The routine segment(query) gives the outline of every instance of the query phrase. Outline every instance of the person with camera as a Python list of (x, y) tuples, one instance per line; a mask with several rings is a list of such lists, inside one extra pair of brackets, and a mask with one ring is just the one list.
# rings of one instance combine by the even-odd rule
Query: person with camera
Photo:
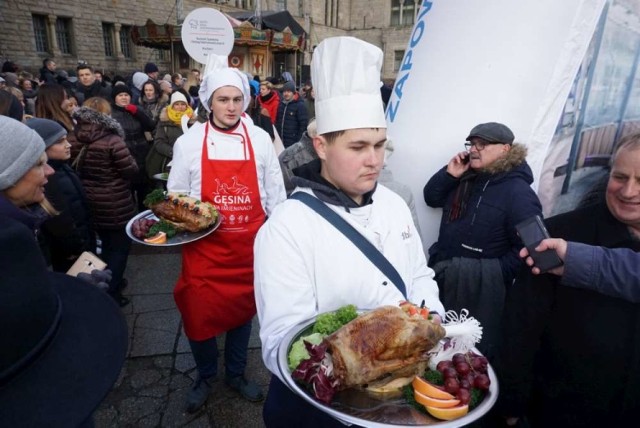
[(443, 209), (438, 240), (429, 250), (429, 266), (434, 269), (439, 287), (441, 300), (446, 308), (458, 312), (465, 307), (483, 326), (483, 338), (477, 348), (490, 358), (497, 343), (500, 321), (506, 291), (523, 262), (517, 256), (522, 244), (516, 233), (515, 224), (535, 215), (541, 215), (541, 205), (537, 196), (530, 186), (533, 181), (532, 172), (525, 159), (527, 152), (525, 145), (514, 143), (514, 133), (502, 123), (490, 122), (475, 126), (466, 139), (465, 150), (453, 156), (447, 165), (434, 174), (424, 188), (424, 199), (428, 206)]
[[(630, 284), (638, 282), (637, 261), (634, 270), (629, 264), (633, 257), (637, 260), (640, 247), (640, 133), (622, 140), (614, 154), (604, 202), (555, 216), (544, 221), (549, 234), (557, 239), (543, 241), (538, 249), (552, 248), (564, 261), (564, 266), (545, 274), (533, 275), (527, 268), (521, 271), (508, 295), (503, 322), (503, 345), (497, 361), (501, 390), (497, 409), (514, 426), (524, 419), (532, 427), (558, 426), (569, 427), (600, 426), (624, 426), (640, 412), (640, 403), (637, 392), (640, 387), (640, 313), (637, 288), (633, 291)], [(607, 259), (595, 256), (609, 248)], [(586, 251), (580, 260), (572, 257)]]

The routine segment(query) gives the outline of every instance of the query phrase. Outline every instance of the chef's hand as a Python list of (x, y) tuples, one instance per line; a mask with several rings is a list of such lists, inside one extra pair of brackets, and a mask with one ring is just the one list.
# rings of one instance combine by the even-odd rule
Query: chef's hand
[[(539, 252), (549, 249), (555, 250), (559, 258), (563, 261), (565, 260), (567, 249), (567, 243), (565, 240), (558, 238), (548, 238), (543, 240), (542, 240), (535, 250)], [(532, 273), (537, 275), (541, 273), (539, 268), (535, 266), (533, 259), (529, 256), (528, 249), (524, 248), (520, 252), (520, 257), (523, 258), (528, 266), (532, 267)], [(564, 265), (550, 270), (547, 272), (560, 276), (562, 276), (564, 272)]]
[(463, 173), (469, 169), (469, 164), (467, 160), (470, 155), (467, 151), (458, 152), (449, 162), (446, 170), (452, 177), (459, 178)]
[(432, 312), (430, 321), (434, 323), (435, 324), (440, 324), (442, 323), (442, 319), (440, 315), (436, 313), (433, 313)]

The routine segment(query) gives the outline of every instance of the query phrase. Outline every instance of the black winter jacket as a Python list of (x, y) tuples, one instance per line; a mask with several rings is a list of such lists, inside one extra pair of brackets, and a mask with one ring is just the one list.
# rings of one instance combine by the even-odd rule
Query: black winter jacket
[(516, 232), (515, 225), (525, 219), (537, 214), (541, 216), (541, 205), (537, 196), (530, 186), (533, 181), (533, 176), (530, 168), (526, 162), (526, 147), (515, 143), (507, 156), (494, 162), (489, 169), (477, 171), (478, 175), (474, 177), (466, 208), (459, 218), (452, 221), (449, 220), (455, 194), (460, 183), (473, 175), (465, 173), (459, 180), (446, 173), (446, 166), (436, 173), (423, 188), (424, 199), (428, 206), (436, 208), (442, 207), (443, 211), (438, 240), (429, 250), (429, 266), (433, 267), (438, 262), (456, 257), (479, 258), (500, 258), (505, 284), (510, 284), (522, 265), (518, 253), (523, 245)]
[[(640, 412), (640, 304), (609, 296), (593, 291), (562, 284), (561, 277), (550, 274), (534, 276), (524, 268), (508, 294), (505, 307), (503, 348), (496, 366), (500, 382), (499, 413), (505, 416), (521, 416), (528, 413), (532, 427), (617, 427), (628, 426)], [(629, 248), (636, 252), (640, 251), (640, 242), (633, 238), (626, 226), (612, 216), (604, 203), (556, 216), (544, 221), (551, 236), (575, 242), (610, 248)], [(626, 277), (622, 276), (616, 280), (624, 282)]]
[(103, 86), (101, 82), (96, 80), (93, 84), (87, 87), (82, 85), (79, 82), (75, 90), (80, 106), (85, 101), (93, 97), (100, 97), (110, 101), (111, 97), (111, 88), (109, 87)]
[(116, 120), (121, 126), (125, 136), (125, 142), (131, 153), (134, 157), (139, 168), (139, 172), (134, 181), (138, 182), (142, 182), (146, 181), (146, 160), (151, 144), (146, 138), (144, 133), (153, 131), (155, 124), (152, 119), (148, 116), (141, 107), (137, 107), (136, 115), (133, 115), (120, 106), (112, 104), (112, 118)]
[(303, 101), (294, 99), (290, 103), (281, 98), (278, 108), (276, 123), (276, 129), (279, 134), (285, 148), (294, 144), (300, 140), (308, 125), (308, 115)]
[(48, 199), (59, 213), (43, 223), (43, 231), (50, 250), (53, 271), (66, 272), (77, 257), (84, 251), (95, 251), (95, 239), (91, 224), (90, 213), (82, 183), (77, 175), (66, 162), (57, 160), (49, 160), (49, 164), (56, 172), (48, 178), (48, 182), (45, 188), (45, 193)]

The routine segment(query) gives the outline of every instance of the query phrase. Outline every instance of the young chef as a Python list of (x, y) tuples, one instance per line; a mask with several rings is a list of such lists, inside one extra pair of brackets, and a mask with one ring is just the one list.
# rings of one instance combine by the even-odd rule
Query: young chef
[(187, 397), (187, 411), (194, 412), (205, 403), (211, 389), (211, 382), (217, 374), (217, 335), (226, 332), (225, 353), (225, 382), (249, 401), (260, 401), (264, 397), (258, 385), (244, 377), (252, 319), (256, 312), (253, 290), (253, 243), (258, 230), (275, 206), (286, 198), (281, 170), (270, 138), (266, 132), (239, 118), (250, 101), (249, 85), (245, 75), (234, 68), (217, 69), (204, 77), (200, 91), (201, 97), (210, 113), (208, 121), (205, 125), (194, 127), (177, 140), (167, 187), (170, 192), (181, 192), (216, 205), (223, 220), (217, 231), (203, 239), (183, 246), (182, 251), (182, 271), (174, 292), (176, 303), (180, 311), (199, 374)]
[[(383, 164), (386, 139), (386, 124), (380, 92), (380, 72), (383, 56), (382, 51), (373, 45), (351, 37), (337, 37), (324, 40), (315, 50), (312, 65), (312, 79), (316, 94), (316, 118), (318, 135), (312, 140), (319, 159), (300, 168), (300, 176), (293, 179), (297, 187), (290, 199), (279, 205), (259, 232), (255, 242), (255, 292), (264, 362), (273, 374), (263, 413), (266, 427), (283, 426), (327, 427), (344, 425), (319, 411), (289, 390), (283, 382), (277, 363), (277, 352), (283, 336), (293, 327), (322, 313), (335, 310), (344, 305), (353, 304), (362, 309), (371, 309), (386, 305), (396, 305), (404, 299), (420, 304), (423, 300), (432, 311), (444, 314), (433, 272), (427, 267), (421, 241), (415, 227), (408, 207), (401, 197), (376, 182)], [(401, 281), (386, 275), (333, 225), (294, 196), (299, 192), (315, 197), (354, 228), (381, 252), (401, 277)], [(406, 298), (397, 286), (402, 282), (406, 290)]]

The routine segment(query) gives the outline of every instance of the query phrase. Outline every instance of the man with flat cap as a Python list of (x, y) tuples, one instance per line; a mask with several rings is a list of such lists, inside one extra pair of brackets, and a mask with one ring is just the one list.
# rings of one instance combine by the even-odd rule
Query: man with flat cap
[(516, 232), (515, 225), (532, 216), (541, 214), (541, 205), (537, 196), (530, 186), (533, 181), (532, 172), (525, 159), (527, 152), (525, 145), (514, 143), (514, 133), (502, 123), (490, 122), (475, 126), (466, 139), (465, 150), (457, 153), (448, 164), (433, 175), (424, 188), (424, 199), (428, 206), (443, 209), (438, 241), (429, 248), (429, 265), (435, 270), (441, 298), (447, 310), (460, 311), (463, 307), (483, 325), (483, 340), (477, 345), (480, 351), (491, 356), (494, 350), (507, 287), (511, 284), (522, 263), (518, 256), (522, 244)]

